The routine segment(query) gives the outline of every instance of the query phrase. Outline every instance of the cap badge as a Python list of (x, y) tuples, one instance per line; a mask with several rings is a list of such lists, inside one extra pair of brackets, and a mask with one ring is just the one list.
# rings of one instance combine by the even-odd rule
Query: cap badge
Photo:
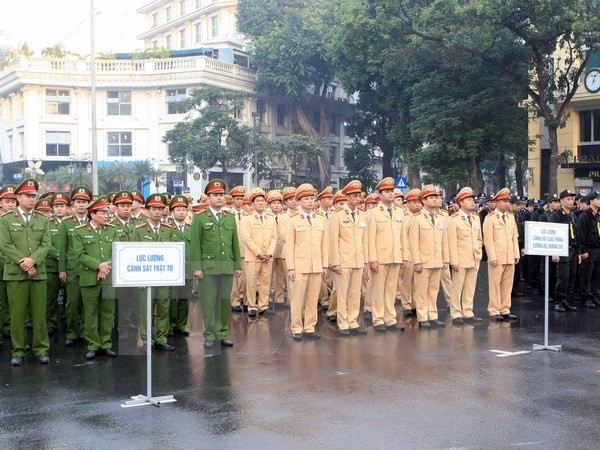
[(27, 185), (30, 187), (34, 186), (34, 182), (32, 181), (28, 181)]

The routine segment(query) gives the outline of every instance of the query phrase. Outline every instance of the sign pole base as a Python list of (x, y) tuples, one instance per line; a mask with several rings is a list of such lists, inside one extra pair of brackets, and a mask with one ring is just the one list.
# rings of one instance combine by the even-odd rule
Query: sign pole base
[(560, 345), (543, 345), (533, 344), (532, 350), (534, 351), (543, 350), (547, 350), (556, 352), (561, 351), (562, 346)]
[(546, 350), (557, 352), (561, 350), (562, 346), (560, 345), (548, 345), (548, 332), (549, 324), (548, 326), (549, 316), (549, 256), (545, 256), (545, 276), (544, 313), (545, 311), (544, 320), (544, 344), (542, 345), (534, 344), (532, 348), (533, 351)]
[(140, 406), (153, 405), (159, 407), (163, 403), (168, 403), (178, 401), (171, 395), (158, 397), (148, 398), (147, 396), (139, 394), (141, 395), (131, 397), (133, 400), (127, 401), (120, 406), (125, 407), (131, 407)]

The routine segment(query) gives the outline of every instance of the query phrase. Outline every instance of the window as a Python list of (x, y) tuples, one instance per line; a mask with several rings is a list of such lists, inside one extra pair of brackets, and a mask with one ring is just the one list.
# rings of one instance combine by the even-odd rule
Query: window
[(234, 58), (233, 63), (240, 66), (245, 67), (249, 67), (249, 61), (248, 56), (240, 54), (234, 52)]
[(256, 107), (256, 113), (252, 116), (258, 119), (258, 123), (254, 122), (256, 126), (262, 125), (264, 123), (266, 107), (264, 100), (257, 100)]
[(66, 115), (70, 114), (70, 92), (66, 90), (46, 89), (46, 114), (55, 114)]
[(286, 117), (287, 113), (285, 105), (279, 104), (277, 106), (277, 125), (280, 126), (285, 126), (286, 124)]
[(158, 26), (158, 13), (153, 13), (152, 16), (152, 28), (154, 28)]
[(181, 29), (179, 32), (179, 45), (181, 49), (185, 48), (186, 47), (185, 30), (186, 29)]
[(166, 20), (167, 22), (171, 21), (171, 7), (169, 6), (165, 8), (165, 12)]
[(594, 110), (581, 111), (579, 114), (580, 118), (580, 142), (600, 142), (600, 109), (596, 109)]
[(182, 114), (187, 112), (186, 101), (187, 100), (186, 89), (182, 88), (183, 89), (173, 89), (167, 90), (167, 97), (166, 99), (168, 107), (168, 114)]
[(320, 132), (320, 112), (315, 110), (313, 110), (312, 113), (312, 124), (315, 130), (319, 132)]
[(201, 23), (196, 23), (194, 26), (194, 35), (195, 43), (200, 43), (202, 39), (202, 30)]
[(108, 148), (108, 157), (132, 157), (132, 132), (107, 132)]
[(157, 49), (158, 48), (158, 44), (157, 40), (153, 40), (155, 41), (152, 41), (152, 47), (153, 49)]
[(172, 36), (168, 35), (166, 36), (165, 37), (165, 46), (167, 49), (171, 49), (171, 37)]
[(180, 15), (182, 16), (186, 14), (186, 0), (180, 0), (179, 4), (180, 6)]
[(335, 99), (336, 90), (336, 86), (330, 85), (329, 85), (327, 89), (326, 97), (328, 98)]
[(131, 95), (131, 91), (107, 91), (107, 115), (131, 115), (132, 107)]
[(46, 131), (46, 156), (56, 157), (60, 156), (67, 157), (70, 155), (70, 132), (58, 131)]
[(218, 36), (218, 16), (216, 15), (211, 17), (211, 36), (213, 37)]
[(330, 165), (335, 167), (337, 164), (336, 165), (337, 157), (337, 147), (335, 146), (331, 146), (330, 149), (329, 159)]
[(329, 115), (329, 133), (337, 136), (339, 131), (338, 129), (336, 117), (332, 115)]

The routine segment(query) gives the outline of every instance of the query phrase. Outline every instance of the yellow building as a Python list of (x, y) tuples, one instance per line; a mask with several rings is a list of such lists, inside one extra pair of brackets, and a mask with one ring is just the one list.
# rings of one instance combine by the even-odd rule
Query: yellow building
[[(558, 129), (558, 141), (560, 158), (560, 163), (558, 171), (558, 192), (567, 189), (573, 189), (584, 194), (593, 189), (600, 190), (600, 52), (596, 52), (590, 58), (578, 89), (569, 106), (566, 127)], [(530, 149), (528, 156), (528, 163), (527, 190), (529, 198), (545, 198), (549, 193), (549, 177), (550, 147), (548, 141), (548, 134), (542, 118), (530, 121), (529, 126), (529, 136), (534, 142)]]

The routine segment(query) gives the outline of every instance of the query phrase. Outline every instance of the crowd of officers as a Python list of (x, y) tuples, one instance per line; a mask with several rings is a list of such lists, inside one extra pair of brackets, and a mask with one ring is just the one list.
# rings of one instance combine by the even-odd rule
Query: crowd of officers
[[(402, 331), (405, 327), (398, 321), (395, 304), (401, 302), (404, 317), (415, 316), (420, 329), (446, 326), (438, 317), (437, 297), (441, 285), (453, 325), (483, 321), (473, 313), (473, 298), (481, 260), (488, 262), (490, 321), (513, 321), (518, 318), (511, 311), (511, 297), (524, 295), (519, 289), (521, 277), (534, 294), (540, 294), (543, 269), (541, 258), (523, 253), (524, 224), (528, 219), (569, 224), (569, 257), (552, 257), (551, 288), (555, 311), (577, 310), (572, 298), (578, 298), (586, 308), (600, 307), (600, 194), (595, 191), (575, 202), (577, 195), (568, 189), (541, 202), (520, 200), (506, 188), (487, 198), (479, 196), (466, 186), (445, 206), (440, 190), (431, 184), (403, 195), (392, 178), (383, 178), (370, 196), (364, 193), (361, 181), (353, 180), (335, 194), (330, 186), (319, 193), (310, 183), (278, 190), (227, 188), (223, 180), (211, 179), (197, 204), (186, 195), (153, 194), (145, 199), (139, 191), (124, 191), (97, 197), (85, 186), (74, 187), (70, 194), (62, 192), (48, 193), (38, 198), (38, 183), (32, 179), (0, 189), (0, 252), (4, 268), (0, 285), (0, 322), (4, 336), (12, 340), (12, 366), (21, 366), (27, 350), (27, 326), (32, 327), (32, 351), (40, 364), (49, 363), (49, 335), (57, 334), (59, 318), (58, 293), (63, 290), (65, 347), (87, 344), (86, 359), (117, 356), (112, 342), (118, 322), (119, 333), (130, 327), (138, 331), (144, 346), (153, 345), (157, 350), (172, 351), (168, 338), (175, 335), (187, 336), (189, 300), (198, 295), (204, 322), (204, 347), (235, 345), (228, 337), (229, 314), (247, 312), (248, 320), (274, 316), (276, 309), (290, 309), (290, 329), (293, 340), (321, 339), (316, 329), (319, 306), (342, 337), (368, 333), (362, 324), (372, 325), (375, 332)], [(116, 241), (143, 242), (185, 242), (186, 286), (153, 289), (151, 325), (146, 324), (146, 294), (143, 288), (114, 288), (111, 283), (112, 243)], [(124, 303), (136, 305), (130, 309), (120, 308)]]

